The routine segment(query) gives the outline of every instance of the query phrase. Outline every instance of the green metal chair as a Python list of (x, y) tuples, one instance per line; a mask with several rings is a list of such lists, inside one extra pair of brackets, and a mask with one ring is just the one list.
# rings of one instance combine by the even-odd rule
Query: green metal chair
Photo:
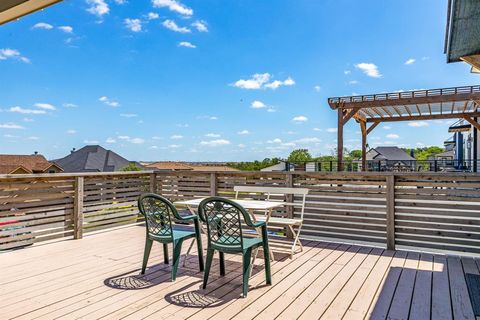
[[(164, 256), (165, 265), (169, 263), (168, 256), (168, 248), (167, 244), (173, 243), (173, 263), (172, 267), (171, 280), (175, 282), (180, 257), (182, 244), (185, 239), (196, 238), (198, 253), (199, 265), (200, 271), (204, 271), (204, 264), (199, 221), (197, 215), (180, 216), (174, 205), (167, 199), (159, 195), (148, 193), (140, 196), (138, 200), (138, 206), (141, 213), (145, 218), (146, 226), (146, 238), (143, 262), (141, 274), (145, 273), (150, 252), (154, 240), (163, 244)], [(182, 230), (177, 230), (173, 228), (173, 218), (182, 221), (193, 221), (195, 229), (194, 231)]]
[[(210, 270), (215, 250), (219, 251), (220, 261), (220, 272), (221, 276), (225, 275), (225, 266), (224, 253), (241, 253), (243, 256), (243, 297), (246, 297), (248, 292), (248, 283), (250, 272), (252, 250), (262, 246), (263, 249), (265, 262), (266, 282), (269, 286), (272, 283), (271, 278), (267, 229), (265, 222), (253, 222), (250, 215), (244, 208), (234, 201), (219, 197), (210, 197), (202, 201), (199, 205), (198, 212), (201, 219), (207, 226), (208, 243), (206, 263), (203, 284), (203, 289), (205, 289), (207, 284)], [(244, 237), (242, 230), (242, 218), (246, 225), (253, 228), (261, 229), (261, 237)]]

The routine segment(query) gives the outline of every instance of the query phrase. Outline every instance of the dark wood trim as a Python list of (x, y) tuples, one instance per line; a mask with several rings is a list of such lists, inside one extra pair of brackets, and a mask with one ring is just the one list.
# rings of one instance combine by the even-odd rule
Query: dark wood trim
[(480, 112), (471, 112), (467, 113), (443, 114), (430, 115), (414, 116), (407, 116), (388, 118), (371, 118), (367, 119), (367, 122), (393, 122), (406, 121), (425, 120), (448, 119), (471, 117), (471, 118), (480, 116)]

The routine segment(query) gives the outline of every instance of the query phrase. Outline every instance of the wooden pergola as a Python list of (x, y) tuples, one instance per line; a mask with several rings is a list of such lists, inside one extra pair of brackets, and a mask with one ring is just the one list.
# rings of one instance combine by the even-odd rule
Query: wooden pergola
[(338, 112), (338, 137), (337, 141), (338, 171), (343, 170), (343, 127), (353, 117), (360, 125), (362, 137), (362, 170), (366, 170), (366, 153), (367, 137), (375, 127), (384, 122), (412, 121), (460, 118), (466, 120), (480, 132), (480, 125), (475, 119), (480, 116), (480, 84), (475, 86), (422, 90), (357, 96), (335, 97), (327, 99), (330, 107)]

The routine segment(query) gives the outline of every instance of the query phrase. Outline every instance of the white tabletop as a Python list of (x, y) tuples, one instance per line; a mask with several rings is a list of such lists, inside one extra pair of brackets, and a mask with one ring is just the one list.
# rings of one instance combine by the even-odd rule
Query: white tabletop
[[(283, 206), (285, 204), (282, 202), (269, 201), (255, 200), (242, 200), (228, 199), (234, 201), (240, 205), (244, 208), (248, 210), (266, 210), (275, 208)], [(197, 198), (195, 199), (179, 201), (174, 202), (175, 205), (198, 206), (202, 200), (206, 198)]]

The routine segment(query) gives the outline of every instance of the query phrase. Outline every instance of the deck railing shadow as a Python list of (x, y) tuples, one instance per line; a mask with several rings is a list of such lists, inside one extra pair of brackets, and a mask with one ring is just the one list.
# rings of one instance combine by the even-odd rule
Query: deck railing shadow
[[(434, 261), (434, 269), (421, 267), (423, 262), (431, 265), (433, 261), (422, 254), (419, 258), (409, 258), (415, 254), (409, 253), (404, 266), (391, 266), (386, 275), (385, 279), (371, 313), (371, 319), (452, 319), (460, 317), (466, 319), (474, 319), (472, 306), (468, 294), (461, 262), (451, 262), (449, 258), (443, 258), (439, 261)], [(457, 302), (460, 297), (462, 307), (458, 308)], [(412, 267), (419, 261), (418, 268)]]

